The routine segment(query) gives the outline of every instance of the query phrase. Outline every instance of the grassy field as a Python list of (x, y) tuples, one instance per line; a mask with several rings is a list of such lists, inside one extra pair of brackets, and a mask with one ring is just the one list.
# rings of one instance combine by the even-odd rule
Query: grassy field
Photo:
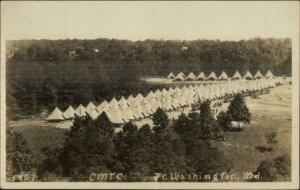
[(53, 147), (61, 145), (64, 141), (64, 133), (69, 129), (63, 129), (46, 125), (35, 125), (34, 122), (32, 123), (25, 124), (21, 126), (12, 126), (13, 130), (22, 133), (24, 136), (28, 141), (30, 147), (33, 152), (34, 156), (38, 157), (39, 155), (40, 148), (44, 146), (48, 146)]
[[(248, 172), (255, 171), (261, 161), (269, 159), (282, 155), (286, 153), (291, 154), (291, 141), (292, 129), (291, 118), (292, 120), (291, 111), (291, 86), (286, 85), (272, 89), (270, 94), (261, 96), (261, 99), (254, 99), (247, 98), (246, 101), (252, 115), (251, 125), (244, 128), (244, 130), (240, 132), (226, 132), (226, 141), (218, 146), (224, 151), (225, 155), (233, 164), (235, 172)], [(274, 146), (272, 152), (266, 152), (262, 153), (258, 151), (257, 146), (268, 146), (265, 140), (265, 135), (274, 131), (277, 134), (278, 144)]]
[[(218, 144), (219, 148), (224, 151), (225, 157), (231, 161), (234, 167), (234, 172), (248, 172), (255, 171), (257, 167), (262, 160), (270, 159), (285, 153), (291, 154), (291, 107), (291, 85), (285, 85), (271, 89), (270, 94), (264, 95), (257, 99), (246, 98), (246, 102), (252, 114), (251, 126), (245, 127), (243, 131), (237, 132), (227, 132), (225, 141)], [(54, 146), (59, 145), (64, 141), (64, 132), (69, 130), (63, 127), (59, 127), (64, 124), (49, 123), (35, 119), (28, 119), (13, 122), (9, 122), (10, 127), (17, 131), (22, 133), (29, 142), (29, 144), (35, 155), (38, 155), (39, 148), (46, 145)], [(278, 137), (278, 143), (272, 152), (268, 152), (262, 153), (257, 150), (256, 146), (266, 146), (265, 135), (274, 131)], [(151, 123), (150, 119), (137, 122), (136, 124), (141, 125), (145, 123)], [(169, 116), (175, 117), (181, 113), (179, 112), (169, 113)], [(222, 105), (221, 110), (226, 110), (229, 104), (227, 103)]]

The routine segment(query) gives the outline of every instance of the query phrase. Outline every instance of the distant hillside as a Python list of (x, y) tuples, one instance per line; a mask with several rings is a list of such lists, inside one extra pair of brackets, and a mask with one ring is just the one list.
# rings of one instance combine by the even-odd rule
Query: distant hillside
[(257, 38), (246, 41), (226, 41), (212, 40), (178, 41), (148, 40), (135, 42), (124, 40), (107, 39), (85, 40), (20, 40), (7, 42), (7, 102), (9, 115), (40, 113), (43, 109), (50, 110), (56, 105), (64, 107), (70, 104), (76, 105), (93, 100), (98, 101), (111, 98), (113, 96), (119, 97), (123, 95), (134, 94), (156, 88), (139, 80), (142, 76), (165, 76), (171, 72), (177, 73), (182, 71), (186, 73), (191, 71), (196, 74), (203, 70), (206, 74), (213, 70), (219, 75), (223, 69), (231, 76), (235, 70), (239, 70), (242, 75), (248, 69), (253, 73), (259, 69), (263, 74), (269, 69), (276, 75), (291, 75), (291, 39), (263, 39)]

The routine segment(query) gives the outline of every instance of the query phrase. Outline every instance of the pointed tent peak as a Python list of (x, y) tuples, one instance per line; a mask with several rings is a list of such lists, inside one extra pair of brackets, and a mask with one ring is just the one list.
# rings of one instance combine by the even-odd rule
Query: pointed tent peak
[(222, 71), (222, 72), (219, 77), (220, 80), (227, 80), (228, 78), (228, 76), (225, 71)]
[(55, 121), (53, 120), (64, 120), (65, 118), (64, 119), (63, 114), (58, 107), (55, 107), (55, 108), (52, 113), (48, 116), (47, 120), (51, 121), (51, 120)]
[(139, 102), (143, 100), (144, 98), (142, 94), (141, 93), (137, 93), (139, 94), (135, 97), (135, 100)]
[(153, 91), (152, 90), (147, 94), (154, 95)]
[(269, 69), (265, 75), (266, 80), (267, 79), (271, 78), (275, 78), (275, 77)]
[(169, 92), (173, 93), (174, 91), (175, 90), (171, 87), (169, 87), (168, 92)]
[(196, 79), (199, 80), (206, 80), (206, 76), (205, 76), (204, 72), (200, 72), (200, 73), (197, 77)]
[(189, 89), (193, 89), (193, 87), (190, 83), (187, 88)]
[(161, 95), (161, 91), (158, 89), (157, 89), (154, 94), (157, 96), (157, 97)]
[(124, 97), (123, 95), (119, 101), (119, 102), (123, 102), (121, 103), (126, 102), (127, 102), (125, 98)]
[(99, 105), (103, 104), (107, 104), (109, 103), (105, 100)]
[(214, 72), (213, 70), (207, 78), (207, 80), (216, 80), (217, 78), (215, 73)]
[(187, 76), (182, 72), (181, 72), (178, 74), (185, 78)]
[(74, 118), (75, 111), (73, 107), (70, 105), (67, 109), (63, 114), (63, 115), (66, 119), (73, 118)]
[(193, 72), (190, 72), (186, 78), (186, 80), (195, 80), (197, 78), (194, 74)]
[(108, 106), (109, 104), (105, 99), (97, 108)]
[(86, 107), (87, 110), (91, 110), (96, 108), (92, 101), (90, 101)]
[(119, 105), (118, 101), (114, 98), (110, 101), (109, 106), (115, 109), (119, 107)]
[(169, 79), (174, 79), (175, 77), (175, 76), (172, 72), (166, 77)]
[(70, 104), (67, 109), (68, 110), (74, 110), (74, 109)]
[(199, 76), (202, 77), (206, 78), (206, 76), (204, 72), (202, 71), (201, 71), (198, 76), (199, 78)]
[(111, 101), (110, 100), (109, 104), (113, 103), (117, 103), (118, 102), (114, 96)]
[(256, 79), (264, 78), (259, 69), (254, 76), (255, 80)]
[(128, 102), (130, 103), (135, 101), (135, 97), (134, 99), (133, 95), (129, 95), (131, 96), (128, 96), (127, 101)]
[(240, 73), (237, 71), (236, 70), (232, 78), (233, 80), (237, 79), (241, 79), (242, 78)]
[(175, 78), (174, 81), (183, 81), (185, 77), (179, 73)]
[(134, 98), (133, 95), (129, 95), (127, 99), (128, 100), (129, 99), (133, 99)]
[(94, 105), (92, 101), (91, 101), (87, 104), (90, 105)]
[(123, 107), (124, 106), (129, 106), (129, 104), (127, 100), (122, 96), (118, 103), (119, 103), (119, 105)]
[(168, 90), (171, 90), (169, 89), (173, 90), (172, 86), (170, 86)]
[(101, 112), (104, 110), (109, 110), (110, 109), (110, 105), (109, 104), (105, 99), (97, 108), (98, 111)]
[(88, 114), (93, 118), (91, 119), (96, 119), (100, 114), (94, 109), (95, 110), (91, 110), (91, 111), (86, 114)]
[(247, 70), (243, 77), (243, 79), (248, 79), (248, 80), (253, 78), (253, 77), (249, 70)]
[(168, 94), (168, 92), (164, 87), (161, 92), (162, 92), (162, 95)]
[(81, 117), (81, 116), (85, 116), (86, 115), (86, 111), (87, 111), (83, 105), (81, 103), (78, 108), (75, 110), (75, 114)]
[(85, 109), (85, 108), (81, 103), (77, 108), (76, 110), (79, 109)]
[(156, 98), (156, 95), (151, 91), (147, 94), (146, 98), (149, 99)]
[(187, 89), (186, 85), (185, 85), (180, 89), (183, 90)]
[(176, 88), (173, 90), (180, 90), (180, 89), (177, 85)]

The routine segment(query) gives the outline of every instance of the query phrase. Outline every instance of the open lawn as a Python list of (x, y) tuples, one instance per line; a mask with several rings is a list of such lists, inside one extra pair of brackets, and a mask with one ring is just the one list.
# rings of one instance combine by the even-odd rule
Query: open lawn
[[(225, 142), (219, 143), (219, 148), (224, 151), (226, 157), (233, 162), (235, 172), (248, 172), (255, 171), (260, 162), (267, 159), (272, 159), (275, 157), (285, 154), (291, 154), (291, 144), (292, 126), (291, 121), (292, 117), (291, 102), (291, 86), (288, 85), (272, 88), (270, 94), (264, 95), (260, 97), (262, 99), (254, 99), (246, 98), (246, 102), (252, 115), (251, 125), (244, 128), (244, 130), (240, 132), (227, 132), (225, 136), (226, 137)], [(265, 140), (265, 135), (274, 131), (277, 134), (278, 144), (273, 146), (273, 151), (261, 153), (256, 147), (261, 146), (269, 147)]]
[(22, 133), (24, 136), (28, 141), (30, 147), (36, 157), (40, 156), (39, 155), (40, 148), (44, 146), (48, 146), (53, 147), (61, 145), (64, 141), (64, 133), (69, 129), (63, 129), (55, 127), (48, 125), (40, 125), (40, 123), (34, 122), (31, 123), (29, 122), (21, 126), (11, 126), (13, 130)]
[[(235, 172), (250, 172), (255, 171), (257, 167), (262, 160), (270, 159), (286, 153), (291, 154), (291, 112), (291, 85), (285, 85), (271, 89), (270, 94), (263, 95), (256, 99), (246, 98), (246, 103), (249, 108), (252, 115), (252, 120), (250, 126), (246, 126), (243, 131), (237, 132), (226, 132), (225, 141), (218, 143), (218, 147), (223, 150), (227, 159), (231, 160)], [(9, 122), (9, 126), (18, 132), (22, 133), (29, 142), (29, 144), (35, 155), (38, 155), (39, 148), (46, 145), (54, 146), (59, 145), (64, 141), (64, 132), (68, 130), (71, 122), (54, 123), (50, 123), (36, 119), (24, 119), (22, 120)], [(265, 140), (265, 135), (274, 131), (278, 137), (278, 144), (273, 147), (274, 151), (261, 153), (256, 147), (259, 146), (268, 146)], [(151, 125), (152, 122), (150, 118), (135, 122), (139, 127), (146, 123)], [(175, 112), (168, 112), (169, 118), (177, 118), (181, 111)], [(227, 103), (222, 105), (222, 107), (218, 110), (226, 110), (229, 104)], [(189, 112), (185, 108), (184, 113)], [(117, 131), (121, 129), (118, 127)]]

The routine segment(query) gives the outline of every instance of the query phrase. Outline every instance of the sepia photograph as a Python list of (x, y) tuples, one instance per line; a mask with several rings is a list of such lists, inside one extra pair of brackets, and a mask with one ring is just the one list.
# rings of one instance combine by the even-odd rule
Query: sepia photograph
[(68, 189), (299, 189), (299, 1), (83, 1), (1, 1), (1, 188)]

